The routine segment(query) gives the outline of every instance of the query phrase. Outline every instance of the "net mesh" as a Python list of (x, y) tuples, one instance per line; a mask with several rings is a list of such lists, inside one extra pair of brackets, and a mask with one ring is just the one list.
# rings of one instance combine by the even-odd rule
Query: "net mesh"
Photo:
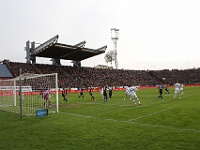
[[(7, 111), (15, 113), (20, 113), (20, 80), (21, 82), (21, 87), (22, 95), (21, 93), (22, 103), (22, 115), (30, 116), (31, 115), (35, 115), (37, 110), (48, 109), (49, 114), (50, 113), (54, 113), (58, 111), (58, 107), (57, 78), (57, 74), (22, 74), (22, 75), (13, 79), (9, 80), (0, 80), (0, 110)], [(49, 101), (45, 100), (44, 97), (44, 93), (48, 90), (50, 91), (49, 100)]]

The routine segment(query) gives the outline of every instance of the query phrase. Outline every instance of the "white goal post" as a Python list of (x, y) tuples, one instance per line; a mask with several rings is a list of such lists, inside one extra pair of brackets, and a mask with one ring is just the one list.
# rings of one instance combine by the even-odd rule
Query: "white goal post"
[[(7, 80), (0, 80), (0, 110), (7, 111), (19, 114), (22, 113), (23, 116), (29, 116), (36, 115), (36, 111), (39, 110), (44, 110), (42, 109), (48, 110), (48, 113), (55, 113), (59, 112), (58, 95), (58, 77), (57, 73), (47, 74), (37, 74), (25, 73), (15, 78)], [(48, 89), (50, 92), (49, 101), (45, 100), (44, 98), (44, 94)], [(21, 95), (20, 93), (21, 90)], [(21, 104), (20, 102), (21, 99)]]

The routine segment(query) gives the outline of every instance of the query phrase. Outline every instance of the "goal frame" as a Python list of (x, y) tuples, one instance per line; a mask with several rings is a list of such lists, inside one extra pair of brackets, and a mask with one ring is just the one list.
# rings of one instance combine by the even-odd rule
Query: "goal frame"
[[(20, 112), (14, 112), (16, 113), (20, 113), (20, 118), (22, 118), (23, 114), (23, 110), (22, 106), (23, 100), (23, 92), (24, 88), (29, 88), (29, 86), (22, 86), (22, 82), (25, 80), (32, 80), (36, 78), (42, 78), (44, 77), (46, 79), (45, 77), (48, 77), (47, 78), (51, 76), (55, 78), (51, 79), (51, 83), (53, 84), (53, 92), (55, 95), (54, 104), (54, 108), (52, 108), (57, 114), (59, 111), (59, 104), (58, 87), (58, 75), (57, 73), (45, 74), (38, 74), (24, 73), (26, 74), (21, 74), (17, 77), (7, 80), (0, 80), (1, 81), (5, 82), (3, 83), (2, 84), (5, 84), (7, 81), (10, 86), (8, 87), (7, 85), (7, 88), (11, 88), (8, 90), (13, 91), (13, 103), (11, 99), (11, 101), (10, 105), (17, 107), (17, 96), (19, 96), (20, 104)], [(6, 109), (2, 109), (5, 111), (6, 111)], [(55, 84), (54, 82), (55, 79)], [(18, 95), (16, 94), (19, 93)], [(23, 91), (22, 89), (23, 87)], [(1, 83), (0, 85), (1, 86)]]

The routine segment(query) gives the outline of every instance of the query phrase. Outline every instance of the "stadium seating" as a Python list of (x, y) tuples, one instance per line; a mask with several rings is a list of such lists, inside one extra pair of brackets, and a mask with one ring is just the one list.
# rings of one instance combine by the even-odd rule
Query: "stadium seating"
[(60, 66), (45, 64), (30, 64), (17, 62), (5, 61), (4, 63), (8, 68), (14, 77), (19, 76), (19, 68), (21, 68), (23, 73), (45, 74), (52, 73), (58, 73), (59, 87), (88, 87), (91, 85), (95, 87), (101, 87), (106, 84), (113, 86), (125, 86), (130, 84), (134, 85), (147, 86), (154, 86), (162, 82), (163, 77), (167, 80), (163, 83), (173, 84), (176, 82), (187, 84), (191, 84), (200, 83), (200, 79), (199, 75), (200, 73), (200, 69), (175, 70), (170, 70), (166, 69), (162, 70), (155, 70), (151, 71), (147, 70), (136, 70), (114, 69), (103, 69), (87, 67)]

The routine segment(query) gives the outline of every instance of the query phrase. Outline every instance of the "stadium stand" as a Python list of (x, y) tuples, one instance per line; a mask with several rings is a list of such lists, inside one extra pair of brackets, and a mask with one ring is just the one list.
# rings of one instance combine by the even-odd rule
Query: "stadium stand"
[[(200, 68), (196, 69), (178, 70), (170, 70), (166, 69), (162, 70), (135, 70), (117, 69), (102, 67), (98, 68), (82, 67), (80, 62), (85, 59), (105, 53), (107, 46), (96, 49), (85, 48), (85, 41), (79, 43), (75, 45), (70, 45), (66, 44), (58, 43), (58, 34), (52, 38), (41, 44), (35, 48), (35, 42), (31, 42), (27, 41), (25, 49), (26, 51), (26, 63), (17, 62), (13, 62), (6, 60), (1, 61), (0, 70), (0, 78), (10, 78), (19, 76), (19, 69), (21, 69), (22, 73), (43, 74), (58, 73), (58, 83), (59, 87), (68, 87), (75, 88), (79, 87), (86, 88), (90, 86), (98, 87), (102, 87), (106, 84), (117, 87), (126, 86), (132, 84), (132, 85), (147, 86), (154, 86), (160, 84), (161, 82), (173, 85), (176, 81), (185, 84), (200, 84)], [(36, 63), (36, 57), (41, 57), (52, 58), (53, 65), (41, 64)], [(60, 59), (69, 60), (73, 61), (73, 66), (62, 66), (60, 63)], [(165, 80), (162, 79), (165, 78)]]
[(165, 70), (150, 71), (156, 78), (160, 79), (164, 78), (166, 79), (165, 83), (166, 82), (170, 84), (174, 84), (174, 82), (177, 82), (187, 84), (193, 84), (200, 83), (200, 78), (199, 73), (200, 75), (200, 70), (199, 68), (197, 69), (193, 69), (179, 70), (175, 69), (173, 70), (163, 69)]
[[(172, 85), (176, 82), (187, 84), (200, 84), (200, 79), (199, 75), (200, 73), (200, 69), (176, 70), (155, 70), (151, 71), (147, 70), (133, 70), (102, 68), (79, 67), (65, 66), (61, 66), (42, 64), (31, 64), (16, 62), (7, 61), (3, 61), (5, 66), (7, 66), (8, 70), (12, 73), (13, 77), (19, 76), (19, 68), (21, 68), (23, 73), (45, 74), (49, 73), (53, 73), (58, 72), (59, 87), (83, 87), (87, 88), (91, 85), (95, 87), (102, 87), (105, 83), (109, 85), (116, 86), (116, 87), (129, 85), (130, 84), (134, 85), (147, 86), (153, 86), (157, 85), (161, 82), (165, 82)], [(161, 80), (165, 77), (165, 81)], [(2, 67), (0, 70), (2, 73)]]

